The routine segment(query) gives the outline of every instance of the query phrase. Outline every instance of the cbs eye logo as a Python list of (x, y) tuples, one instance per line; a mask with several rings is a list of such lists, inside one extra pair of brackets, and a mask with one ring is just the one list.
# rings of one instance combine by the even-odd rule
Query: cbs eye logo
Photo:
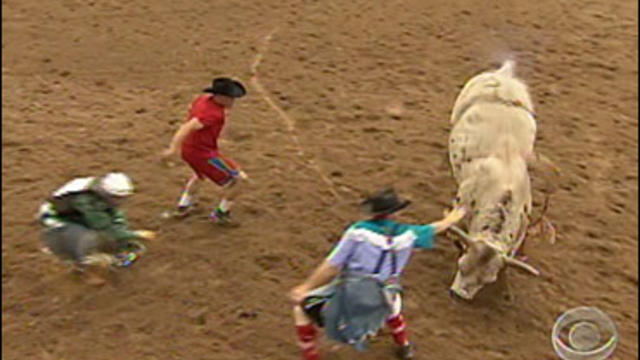
[(610, 317), (598, 309), (593, 307), (579, 307), (570, 310), (561, 315), (557, 320), (552, 331), (552, 342), (555, 352), (564, 360), (603, 360), (609, 358), (615, 350), (618, 340), (618, 335), (616, 327)]

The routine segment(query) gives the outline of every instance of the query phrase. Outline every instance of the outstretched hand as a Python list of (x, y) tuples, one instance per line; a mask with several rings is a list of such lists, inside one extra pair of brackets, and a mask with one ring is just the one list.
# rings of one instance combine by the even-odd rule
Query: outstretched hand
[(463, 219), (467, 212), (467, 208), (461, 205), (458, 205), (451, 210), (452, 211), (445, 212), (445, 220), (450, 223), (454, 224), (458, 222), (462, 219)]
[(158, 156), (157, 161), (161, 164), (169, 167), (173, 167), (175, 165), (171, 160), (172, 156), (173, 158), (177, 152), (175, 149), (171, 148), (167, 148), (158, 154)]
[(463, 219), (467, 212), (466, 207), (460, 205), (456, 205), (453, 209), (449, 211), (445, 210), (444, 213), (444, 218), (431, 224), (435, 227), (435, 232), (439, 233), (446, 230), (458, 222)]
[(295, 304), (293, 305), (299, 305), (304, 300), (307, 295), (308, 291), (306, 287), (304, 285), (300, 285), (295, 287), (289, 292), (289, 296), (290, 300)]
[(135, 231), (136, 235), (140, 238), (147, 240), (152, 240), (156, 238), (156, 234), (154, 231), (148, 230), (137, 230), (139, 231)]
[(164, 150), (160, 153), (160, 158), (163, 160), (165, 160), (171, 157), (176, 154), (177, 151), (173, 148), (172, 149), (171, 147)]

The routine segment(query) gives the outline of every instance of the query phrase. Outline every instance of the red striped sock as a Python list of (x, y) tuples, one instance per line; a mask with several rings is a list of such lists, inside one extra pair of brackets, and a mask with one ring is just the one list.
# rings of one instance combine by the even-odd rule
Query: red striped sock
[(406, 327), (407, 327), (405, 320), (402, 314), (398, 314), (387, 319), (387, 324), (391, 330), (394, 341), (397, 345), (403, 346), (409, 343), (407, 331)]
[(316, 341), (317, 334), (317, 330), (313, 324), (307, 324), (309, 325), (296, 326), (296, 330), (298, 337), (304, 360), (320, 360), (319, 354)]

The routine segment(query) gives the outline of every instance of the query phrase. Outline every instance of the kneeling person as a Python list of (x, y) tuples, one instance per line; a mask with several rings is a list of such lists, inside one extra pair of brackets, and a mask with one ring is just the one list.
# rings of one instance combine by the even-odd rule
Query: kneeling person
[[(43, 252), (52, 253), (62, 259), (73, 263), (76, 270), (84, 271), (87, 265), (97, 265), (103, 267), (119, 264), (126, 265), (136, 257), (136, 253), (127, 251), (140, 248), (135, 239), (151, 239), (156, 235), (150, 230), (130, 231), (125, 214), (118, 208), (122, 201), (133, 193), (134, 187), (129, 177), (122, 173), (110, 173), (103, 177), (76, 178), (55, 191), (40, 207), (38, 218), (45, 229), (42, 235)], [(104, 279), (94, 275), (87, 280), (94, 284), (104, 283)], [(133, 256), (122, 259), (117, 257), (119, 253)]]

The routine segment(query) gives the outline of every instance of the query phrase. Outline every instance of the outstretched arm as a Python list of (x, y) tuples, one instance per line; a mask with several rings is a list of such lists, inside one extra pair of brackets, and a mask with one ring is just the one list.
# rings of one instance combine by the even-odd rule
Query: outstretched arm
[(436, 234), (444, 231), (462, 219), (466, 213), (466, 208), (458, 206), (446, 215), (444, 219), (432, 223), (428, 225), (416, 226), (412, 226), (413, 230), (417, 237), (416, 241), (414, 243), (414, 247), (417, 248), (429, 249), (433, 248), (434, 236)]
[(119, 234), (121, 238), (138, 238), (148, 240), (154, 239), (156, 235), (154, 231), (148, 230), (136, 230), (134, 231), (129, 229), (129, 224), (125, 214), (123, 211), (118, 209), (114, 213), (112, 223), (112, 230)]

